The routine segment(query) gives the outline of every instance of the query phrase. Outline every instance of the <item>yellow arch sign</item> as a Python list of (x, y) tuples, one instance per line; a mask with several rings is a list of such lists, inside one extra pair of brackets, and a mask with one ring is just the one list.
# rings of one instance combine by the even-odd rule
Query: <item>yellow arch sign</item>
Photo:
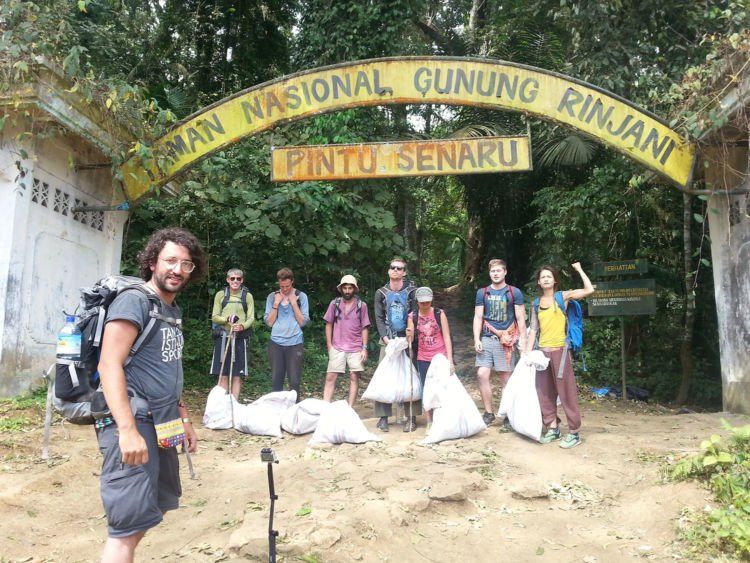
[(683, 188), (690, 182), (696, 147), (670, 128), (656, 116), (613, 94), (575, 79), (541, 69), (500, 61), (460, 58), (432, 57), (376, 59), (325, 67), (291, 75), (250, 88), (205, 108), (181, 122), (156, 142), (154, 148), (157, 154), (168, 154), (167, 162), (159, 169), (154, 162), (145, 169), (138, 158), (132, 158), (123, 165), (124, 184), (129, 199), (137, 199), (153, 186), (162, 185), (203, 158), (243, 138), (271, 128), (281, 123), (351, 107), (396, 104), (427, 104), (466, 105), (523, 112), (566, 125), (585, 133), (620, 151)]

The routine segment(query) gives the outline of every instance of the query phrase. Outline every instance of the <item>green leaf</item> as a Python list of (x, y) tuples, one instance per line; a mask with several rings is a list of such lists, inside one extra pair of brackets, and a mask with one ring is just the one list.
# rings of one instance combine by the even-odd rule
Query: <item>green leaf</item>
[(308, 516), (312, 511), (312, 510), (310, 506), (304, 505), (296, 512), (296, 516), (301, 516), (299, 517)]
[(718, 460), (716, 456), (710, 455), (703, 457), (703, 466), (706, 467), (711, 466), (716, 464)]
[(718, 462), (721, 463), (732, 463), (734, 460), (734, 458), (730, 453), (726, 452), (720, 452), (718, 456)]
[(694, 212), (693, 217), (695, 221), (702, 224), (704, 221), (704, 219), (702, 215), (695, 213)]

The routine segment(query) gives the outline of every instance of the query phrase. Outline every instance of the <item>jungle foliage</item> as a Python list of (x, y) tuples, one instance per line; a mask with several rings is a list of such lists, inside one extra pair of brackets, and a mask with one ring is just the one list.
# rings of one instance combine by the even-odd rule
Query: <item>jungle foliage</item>
[[(205, 386), (210, 351), (208, 318), (213, 293), (223, 286), (226, 269), (241, 266), (260, 311), (266, 294), (273, 289), (276, 269), (287, 264), (297, 272), (297, 285), (310, 295), (313, 317), (320, 318), (342, 272), (356, 274), (368, 302), (385, 277), (385, 268), (392, 254), (405, 254), (415, 279), (436, 286), (486, 284), (486, 260), (499, 256), (509, 261), (509, 281), (532, 292), (534, 268), (547, 261), (564, 267), (578, 259), (589, 269), (595, 261), (647, 258), (659, 285), (658, 315), (627, 320), (629, 370), (659, 399), (717, 405), (720, 384), (715, 310), (705, 220), (711, 211), (703, 198), (685, 198), (623, 157), (574, 132), (525, 116), (468, 108), (411, 106), (352, 109), (284, 126), (242, 142), (202, 162), (181, 179), (180, 195), (153, 197), (137, 207), (129, 218), (123, 255), (127, 269), (151, 230), (174, 223), (193, 230), (205, 244), (210, 257), (210, 277), (180, 297), (188, 321), (186, 371)], [(711, 120), (703, 110), (714, 94), (715, 77), (733, 55), (748, 52), (748, 7), (743, 1), (619, 0), (613, 2), (472, 0), (381, 2), (370, 0), (7, 0), (0, 5), (0, 92), (28, 79), (40, 54), (61, 64), (77, 92), (106, 108), (111, 127), (127, 127), (135, 138), (111, 154), (114, 167), (133, 154), (149, 157), (151, 143), (177, 120), (232, 93), (293, 71), (372, 57), (430, 54), (495, 58), (542, 67), (592, 82), (669, 119), (686, 134), (695, 134)], [(269, 179), (269, 146), (524, 133), (530, 127), (536, 170), (523, 174), (272, 185)], [(612, 383), (619, 377), (619, 333), (616, 320), (587, 320), (588, 383)], [(257, 330), (253, 347), (259, 391), (269, 387), (263, 349), (266, 331)], [(321, 349), (322, 327), (307, 328), (309, 355)], [(306, 382), (320, 385), (321, 362), (307, 362)], [(673, 352), (675, 342), (685, 341), (692, 365)], [(580, 280), (566, 278), (568, 288)]]

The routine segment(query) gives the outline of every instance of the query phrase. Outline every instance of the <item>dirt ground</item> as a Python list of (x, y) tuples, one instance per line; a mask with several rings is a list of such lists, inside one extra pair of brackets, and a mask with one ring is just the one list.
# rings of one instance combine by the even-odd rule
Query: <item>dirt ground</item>
[[(571, 450), (534, 443), (511, 432), (501, 432), (497, 422), (475, 437), (425, 448), (416, 444), (425, 436), (424, 424), (412, 435), (393, 425), (387, 434), (378, 433), (369, 403), (358, 403), (357, 409), (369, 430), (382, 436), (383, 442), (310, 448), (307, 436), (276, 439), (244, 435), (234, 431), (210, 431), (198, 425), (199, 451), (193, 458), (197, 479), (190, 479), (185, 460), (181, 457), (183, 493), (180, 509), (167, 515), (163, 523), (148, 533), (138, 550), (138, 561), (233, 561), (268, 558), (268, 493), (267, 468), (258, 455), (262, 447), (272, 446), (281, 462), (273, 467), (277, 495), (274, 528), (278, 530), (278, 561), (322, 562), (379, 561), (420, 562), (583, 561), (587, 563), (645, 559), (660, 561), (682, 558), (675, 528), (684, 507), (700, 510), (712, 503), (709, 493), (694, 483), (663, 483), (659, 471), (665, 461), (696, 451), (701, 440), (719, 431), (722, 416), (734, 424), (746, 423), (748, 418), (716, 413), (681, 413), (659, 406), (582, 397), (583, 444)], [(106, 535), (106, 522), (99, 496), (100, 459), (92, 428), (57, 424), (52, 429), (51, 460), (41, 461), (41, 415), (32, 413), (38, 423), (24, 432), (4, 432), (0, 440), (0, 561), (96, 561)], [(466, 387), (479, 404), (479, 396), (474, 383), (471, 351), (466, 347), (456, 357)], [(190, 395), (194, 419), (200, 420), (205, 397)], [(459, 337), (465, 341), (469, 328), (456, 326)], [(338, 397), (346, 390), (339, 382)]]

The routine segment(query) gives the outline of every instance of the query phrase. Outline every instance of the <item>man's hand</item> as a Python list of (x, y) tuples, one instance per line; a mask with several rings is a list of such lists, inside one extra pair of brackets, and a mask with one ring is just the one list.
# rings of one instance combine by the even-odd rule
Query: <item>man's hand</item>
[(362, 364), (364, 364), (367, 362), (368, 356), (368, 350), (367, 348), (363, 348), (361, 351), (360, 356)]
[(452, 359), (450, 362), (451, 374), (452, 375), (456, 375), (456, 368), (455, 364)]
[(385, 346), (386, 345), (388, 344), (390, 340), (389, 337), (383, 337), (382, 340)]
[(144, 439), (140, 434), (135, 427), (128, 429), (118, 429), (119, 435), (119, 445), (122, 456), (122, 463), (130, 465), (139, 465), (147, 463), (148, 459), (148, 450), (147, 445)]
[(289, 301), (290, 305), (294, 306), (297, 305), (298, 301), (298, 297), (294, 289), (292, 289), (287, 297), (288, 301)]
[(483, 350), (483, 346), (481, 340), (475, 340), (474, 346), (477, 353), (481, 353)]
[(184, 423), (184, 427), (186, 438), (186, 448), (189, 453), (195, 453), (197, 450), (197, 444), (198, 442), (197, 435), (191, 423)]
[(237, 323), (232, 325), (231, 330), (234, 332), (239, 332), (243, 330), (244, 330), (244, 326), (240, 323)]
[(280, 291), (277, 291), (274, 296), (273, 308), (274, 307), (278, 307), (282, 300), (284, 296), (283, 295)]

